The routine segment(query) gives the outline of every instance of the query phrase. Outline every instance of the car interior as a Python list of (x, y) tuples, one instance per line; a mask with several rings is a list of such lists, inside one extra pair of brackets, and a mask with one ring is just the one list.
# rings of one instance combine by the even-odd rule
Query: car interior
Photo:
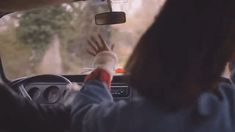
[[(6, 67), (4, 68), (4, 62), (1, 58), (0, 69), (0, 77), (3, 82), (7, 84), (11, 87), (20, 95), (33, 101), (43, 104), (48, 105), (52, 105), (60, 103), (68, 90), (66, 85), (70, 84), (75, 83), (82, 87), (84, 79), (87, 74), (43, 74), (37, 73), (38, 75), (33, 74), (28, 76), (18, 76), (11, 80), (7, 78), (4, 70), (8, 68)], [(127, 16), (128, 14), (122, 9), (120, 9), (120, 4), (122, 8), (126, 3), (130, 4), (130, 0), (129, 2), (125, 0), (120, 2), (121, 1), (115, 2), (115, 0), (111, 3), (104, 1), (97, 1), (95, 6), (99, 7), (100, 6), (104, 6), (105, 10), (101, 12), (94, 12), (97, 14), (92, 14), (92, 18), (97, 26), (102, 26), (106, 27), (115, 24), (124, 24), (128, 21)], [(113, 96), (115, 101), (122, 100), (126, 100), (131, 101), (134, 97), (134, 93), (130, 86), (126, 83), (125, 77), (123, 73), (114, 76), (111, 86), (111, 92)], [(8, 16), (8, 14), (12, 14), (11, 12), (0, 12), (0, 18), (4, 18), (4, 16)], [(24, 12), (20, 12), (15, 14), (13, 13), (13, 17), (16, 17), (18, 14), (18, 19)], [(221, 80), (229, 83), (229, 80), (223, 77), (222, 76)], [(80, 5), (80, 4), (84, 6), (83, 4), (88, 2), (78, 2), (75, 4)], [(160, 8), (164, 2), (159, 2), (159, 6)], [(90, 7), (94, 7), (93, 3), (88, 6)], [(150, 1), (149, 4), (153, 4)], [(108, 5), (112, 3), (114, 5)], [(109, 32), (107, 30), (103, 32)], [(138, 3), (137, 1), (133, 3)], [(70, 7), (77, 6), (74, 5)], [(16, 59), (12, 61), (17, 61)], [(138, 5), (141, 6), (141, 3)], [(20, 72), (24, 72), (23, 70)], [(31, 11), (24, 11), (29, 12)], [(67, 5), (62, 5), (65, 6)], [(148, 6), (150, 5), (145, 5)], [(12, 18), (7, 18), (10, 19)]]
[[(1, 59), (0, 68), (0, 77), (3, 82), (7, 84), (16, 91), (19, 95), (43, 105), (55, 105), (61, 102), (68, 90), (67, 85), (75, 83), (79, 86), (82, 87), (84, 79), (87, 74), (65, 74), (67, 75), (59, 74), (43, 74), (26, 76), (22, 76), (15, 78), (11, 80), (7, 78), (4, 69), (4, 63)], [(125, 76), (122, 74), (118, 74), (114, 76), (111, 87), (111, 92), (113, 96), (115, 101), (122, 100), (126, 100), (131, 101), (133, 93), (131, 89), (128, 85), (125, 80)], [(96, 26), (97, 25), (104, 25), (121, 24), (126, 22), (126, 13), (122, 11), (113, 11), (111, 6), (106, 12), (99, 13), (94, 16)], [(10, 12), (1, 12), (0, 15), (1, 18), (12, 13)], [(97, 2), (103, 4), (107, 2)]]
[[(51, 65), (50, 61), (44, 58), (50, 49), (45, 50), (42, 54), (39, 60), (32, 58), (38, 55), (37, 54), (37, 50), (40, 46), (32, 49), (32, 54), (30, 51), (30, 56), (24, 55), (28, 58), (21, 62), (17, 62), (20, 57), (16, 58), (19, 53), (8, 53), (13, 54), (17, 55), (10, 58), (14, 60), (8, 60), (8, 55), (2, 54), (0, 62), (0, 80), (7, 84), (16, 91), (19, 95), (43, 105), (56, 105), (62, 102), (68, 90), (68, 85), (76, 84), (80, 87), (82, 87), (85, 76), (92, 70), (87, 66), (82, 65), (79, 71), (74, 72), (71, 69), (81, 62), (85, 62), (90, 65), (92, 59), (88, 57), (86, 58), (79, 58), (79, 62), (74, 61), (76, 57), (83, 55), (85, 51), (81, 54), (75, 50), (85, 46), (79, 44), (76, 48), (76, 40), (84, 44), (88, 35), (90, 35), (95, 32), (101, 32), (105, 38), (113, 38), (106, 41), (111, 42), (115, 40), (119, 40), (127, 47), (121, 46), (119, 47), (118, 56), (120, 56), (120, 60), (126, 59), (122, 64), (119, 64), (119, 71), (121, 68), (121, 73), (116, 72), (113, 78), (111, 86), (111, 92), (115, 101), (123, 100), (132, 101), (136, 94), (128, 84), (126, 80), (126, 76), (123, 70), (125, 61), (127, 61), (128, 56), (125, 52), (125, 48), (132, 47), (128, 52), (130, 54), (134, 46), (134, 45), (129, 46), (128, 43), (136, 43), (139, 37), (145, 30), (151, 22), (144, 22), (135, 20), (139, 17), (144, 18), (147, 14), (138, 14), (134, 16), (134, 20), (129, 15), (134, 12), (123, 10), (124, 5), (132, 3), (133, 10), (140, 10), (143, 8), (141, 4), (144, 0), (138, 0), (140, 3), (136, 5), (127, 0), (120, 2), (122, 0), (117, 0), (118, 2), (113, 5), (109, 6), (106, 0), (101, 2), (97, 0), (98, 5), (93, 5), (88, 2), (77, 2), (74, 4), (68, 5), (64, 4), (60, 7), (64, 7), (68, 13), (73, 9), (76, 10), (80, 10), (86, 8), (90, 9), (95, 6), (97, 7), (96, 11), (91, 13), (92, 18), (84, 17), (86, 14), (77, 15), (81, 12), (71, 17), (76, 16), (79, 21), (79, 18), (83, 19), (78, 25), (85, 25), (78, 34), (80, 33), (79, 37), (77, 36), (72, 39), (64, 39), (65, 43), (69, 43), (65, 53), (62, 53), (62, 59), (64, 54), (66, 61), (62, 68), (62, 72), (52, 72), (59, 65), (52, 65), (50, 69), (45, 71), (39, 70), (41, 72), (36, 72), (38, 67), (48, 66)], [(6, 41), (1, 41), (1, 34), (10, 33), (10, 30), (16, 30), (16, 34), (22, 30), (22, 32), (27, 30), (20, 28), (23, 24), (27, 19), (21, 21), (21, 18), (27, 15), (31, 17), (35, 14), (40, 14), (35, 12), (31, 14), (26, 11), (22, 11), (18, 12), (0, 12), (0, 19), (4, 19), (7, 29), (0, 29), (0, 45)], [(96, 25), (92, 28), (86, 29), (86, 22), (91, 21)], [(128, 24), (140, 28), (136, 30), (128, 30)], [(154, 0), (159, 2), (159, 8), (164, 4), (164, 0)], [(221, 77), (221, 80), (225, 82), (230, 83), (228, 79)], [(137, 35), (133, 35), (133, 31), (142, 32)], [(156, 10), (153, 14), (149, 19), (155, 18)], [(6, 23), (10, 23), (9, 25), (13, 27), (8, 28)], [(13, 51), (18, 51), (20, 46), (18, 46), (18, 50), (16, 47)], [(127, 23), (130, 21), (128, 20), (136, 22), (137, 23)], [(144, 5), (147, 6), (154, 4), (149, 1), (149, 5)], [(67, 29), (61, 31), (66, 34)], [(137, 25), (145, 25), (145, 27), (140, 27)], [(41, 62), (47, 62), (42, 66)], [(68, 30), (72, 30), (77, 26), (73, 27)], [(100, 10), (101, 5), (105, 7)], [(71, 33), (67, 35), (71, 38)], [(126, 41), (121, 41), (124, 37)], [(16, 71), (21, 73), (14, 74)], [(28, 44), (24, 47), (30, 47)], [(31, 65), (33, 70), (29, 69)], [(84, 33), (86, 30), (89, 34)], [(123, 25), (122, 29), (120, 29), (121, 25)], [(26, 41), (30, 43), (34, 41)], [(12, 24), (8, 21), (13, 21)], [(128, 36), (129, 34), (135, 37)], [(118, 45), (119, 42), (114, 42)], [(22, 66), (26, 69), (21, 69)], [(122, 8), (117, 7), (121, 5)], [(121, 38), (117, 35), (123, 36)], [(71, 22), (70, 19), (67, 23)], [(32, 38), (28, 33), (27, 35)], [(55, 57), (50, 60), (56, 59)], [(44, 27), (40, 27), (41, 30)], [(73, 36), (76, 33), (72, 33)], [(14, 67), (11, 69), (8, 67)], [(54, 51), (50, 50), (55, 54)], [(116, 7), (115, 9), (111, 7)], [(53, 31), (52, 34), (56, 32)], [(144, 12), (148, 13), (149, 11)], [(34, 50), (36, 53), (33, 53)], [(152, 10), (152, 8), (148, 9)]]

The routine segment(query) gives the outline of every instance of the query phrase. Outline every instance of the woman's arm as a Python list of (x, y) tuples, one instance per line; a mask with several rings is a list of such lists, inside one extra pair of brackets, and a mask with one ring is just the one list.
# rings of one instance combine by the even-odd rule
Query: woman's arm
[(1, 0), (0, 3), (0, 11), (7, 12), (11, 12), (15, 11), (24, 10), (35, 8), (48, 5), (58, 4), (71, 2), (78, 1), (86, 1), (84, 0)]
[[(72, 118), (71, 132), (84, 131), (86, 132), (91, 131), (100, 131), (98, 130), (93, 130), (98, 123), (97, 122), (103, 123), (109, 126), (107, 131), (112, 131), (110, 122), (102, 121), (104, 119), (110, 118), (110, 120), (117, 120), (113, 118), (118, 116), (110, 116), (114, 114), (112, 110), (119, 110), (114, 106), (110, 107), (113, 102), (113, 98), (110, 91), (110, 87), (113, 73), (115, 65), (117, 61), (116, 55), (112, 52), (113, 46), (109, 47), (99, 34), (99, 39), (95, 39), (94, 37), (88, 42), (91, 48), (88, 51), (89, 54), (95, 57), (94, 62), (94, 68), (96, 68), (91, 74), (86, 77), (85, 82), (83, 87), (77, 95), (72, 105), (72, 112), (71, 110)], [(109, 107), (99, 107), (103, 104), (110, 104)], [(100, 115), (103, 118), (99, 118)], [(98, 127), (103, 127), (102, 125)], [(106, 111), (102, 111), (105, 109)], [(86, 123), (84, 122), (89, 121)]]

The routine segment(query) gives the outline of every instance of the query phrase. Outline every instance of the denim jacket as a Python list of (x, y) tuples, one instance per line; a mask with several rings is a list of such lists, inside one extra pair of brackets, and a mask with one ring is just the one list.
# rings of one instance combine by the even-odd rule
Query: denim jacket
[(97, 80), (86, 81), (84, 86), (77, 95), (72, 106), (72, 118), (71, 131), (74, 132), (231, 132), (235, 131), (235, 89), (230, 85), (226, 83), (221, 83), (219, 87), (218, 92), (216, 95), (210, 92), (203, 92), (198, 99), (196, 104), (192, 107), (174, 112), (169, 112), (161, 110), (161, 108), (153, 104), (145, 98), (140, 96), (129, 102), (122, 101), (114, 102), (109, 90), (104, 82)]

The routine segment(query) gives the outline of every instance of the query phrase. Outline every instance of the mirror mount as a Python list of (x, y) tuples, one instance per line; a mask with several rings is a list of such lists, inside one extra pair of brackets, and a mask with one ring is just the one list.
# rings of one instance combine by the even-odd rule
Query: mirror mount
[(113, 12), (111, 1), (112, 0), (107, 0), (108, 5), (110, 12)]

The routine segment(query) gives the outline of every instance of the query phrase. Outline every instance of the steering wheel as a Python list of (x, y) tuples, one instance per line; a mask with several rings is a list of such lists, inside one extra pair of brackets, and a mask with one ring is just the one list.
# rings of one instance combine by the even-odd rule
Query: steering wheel
[(17, 87), (19, 88), (19, 92), (21, 93), (23, 97), (27, 98), (28, 100), (32, 100), (32, 99), (28, 93), (24, 86), (28, 85), (29, 83), (34, 82), (34, 81), (39, 79), (40, 77), (41, 81), (45, 81), (47, 82), (49, 80), (54, 79), (58, 79), (62, 80), (66, 83), (68, 84), (66, 85), (72, 85), (72, 82), (68, 79), (65, 77), (60, 75), (46, 74), (44, 75), (40, 75), (24, 78), (22, 78), (22, 79), (11, 84), (12, 87)]

